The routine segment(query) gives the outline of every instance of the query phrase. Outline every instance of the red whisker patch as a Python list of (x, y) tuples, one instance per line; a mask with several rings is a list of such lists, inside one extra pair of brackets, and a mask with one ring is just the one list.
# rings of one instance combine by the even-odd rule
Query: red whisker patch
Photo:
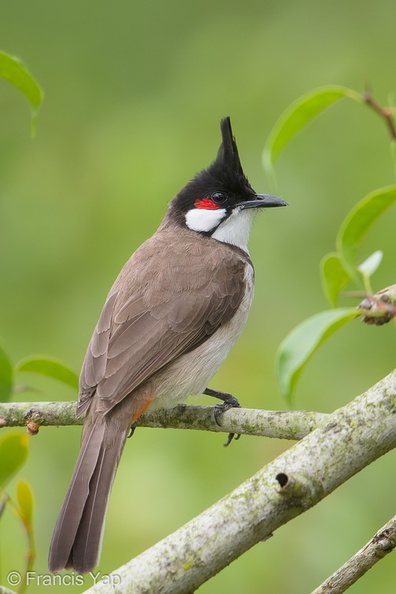
[(219, 205), (213, 200), (210, 198), (202, 198), (204, 199), (199, 199), (194, 202), (194, 206), (199, 209), (205, 209), (210, 210), (219, 209)]

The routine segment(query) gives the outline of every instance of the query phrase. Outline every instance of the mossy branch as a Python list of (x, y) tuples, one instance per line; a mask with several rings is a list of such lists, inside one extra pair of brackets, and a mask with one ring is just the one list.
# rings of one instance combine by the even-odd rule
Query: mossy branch
[[(250, 409), (231, 409), (223, 415), (221, 428), (216, 424), (213, 417), (213, 407), (207, 406), (179, 405), (173, 409), (159, 410), (145, 413), (136, 425), (150, 427), (168, 427), (240, 433), (302, 440), (266, 466), (228, 495), (184, 526), (111, 574), (113, 579), (98, 583), (87, 591), (91, 594), (111, 592), (114, 584), (122, 585), (122, 591), (144, 592), (153, 591), (169, 592), (176, 593), (193, 591), (258, 542), (269, 538), (274, 530), (313, 506), (356, 473), (396, 446), (396, 370), (344, 407), (329, 415), (299, 411), (294, 412), (265, 411)], [(75, 403), (13, 403), (0, 405), (0, 426), (26, 426), (33, 434), (42, 425), (73, 425), (83, 423), (75, 415)], [(394, 523), (392, 527), (386, 526), (356, 555), (328, 580), (352, 579), (345, 572), (354, 562), (361, 575), (395, 546)], [(327, 581), (317, 591), (326, 591)]]
[(103, 594), (114, 591), (113, 584), (117, 584), (120, 592), (132, 592), (136, 594), (145, 592), (180, 593), (192, 592), (257, 543), (269, 538), (276, 529), (313, 506), (358, 472), (382, 455), (396, 447), (396, 372), (393, 372), (369, 390), (330, 415), (322, 425), (258, 472), (232, 492), (178, 530), (111, 574), (112, 579), (97, 584), (86, 591), (90, 594)]
[[(313, 412), (299, 411), (268, 411), (256, 409), (237, 408), (227, 411), (221, 418), (221, 427), (215, 422), (213, 414), (213, 407), (181, 404), (171, 409), (161, 409), (145, 412), (133, 426), (140, 427), (188, 429), (262, 436), (296, 440), (300, 439), (315, 429), (327, 418), (326, 414)], [(79, 425), (84, 421), (75, 417), (76, 402), (38, 402), (34, 403), (0, 403), (0, 427), (26, 426), (30, 433), (37, 433), (40, 426), (56, 426)]]

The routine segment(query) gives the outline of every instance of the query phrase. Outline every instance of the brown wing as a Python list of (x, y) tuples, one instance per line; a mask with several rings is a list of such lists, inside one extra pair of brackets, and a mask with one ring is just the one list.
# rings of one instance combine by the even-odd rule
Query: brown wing
[(108, 411), (149, 377), (176, 358), (200, 345), (222, 325), (230, 320), (241, 302), (244, 292), (244, 277), (247, 258), (224, 245), (216, 244), (220, 257), (210, 257), (213, 247), (212, 240), (201, 238), (190, 241), (188, 236), (181, 241), (180, 233), (162, 233), (156, 235), (140, 247), (126, 264), (109, 294), (87, 351), (80, 378), (81, 391), (78, 411), (80, 415), (88, 408), (91, 397), (96, 393)]

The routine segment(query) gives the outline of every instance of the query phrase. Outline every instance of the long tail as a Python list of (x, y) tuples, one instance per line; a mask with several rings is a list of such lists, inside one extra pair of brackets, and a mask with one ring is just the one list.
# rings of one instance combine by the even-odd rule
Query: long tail
[(100, 551), (102, 534), (108, 499), (128, 431), (120, 428), (116, 431), (109, 427), (105, 419), (84, 430), (81, 448), (72, 479), (55, 527), (49, 553), (49, 568), (51, 572), (56, 572), (66, 568), (75, 570), (80, 573), (85, 573), (93, 569), (97, 563)]

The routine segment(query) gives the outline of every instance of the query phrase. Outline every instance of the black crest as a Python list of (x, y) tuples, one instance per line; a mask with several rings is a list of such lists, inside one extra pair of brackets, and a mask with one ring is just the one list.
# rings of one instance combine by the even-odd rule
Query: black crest
[(207, 170), (210, 175), (229, 186), (245, 186), (248, 182), (242, 168), (235, 139), (233, 136), (230, 118), (226, 117), (220, 123), (222, 138), (222, 142), (219, 148), (216, 159)]
[(215, 192), (223, 192), (227, 197), (227, 206), (231, 208), (237, 203), (243, 200), (249, 200), (255, 193), (244, 174), (240, 161), (237, 146), (232, 133), (230, 118), (226, 117), (220, 122), (222, 141), (215, 160), (208, 168), (201, 171), (180, 191), (171, 203), (168, 214), (180, 221), (184, 220), (183, 214), (189, 210), (196, 200), (210, 195)]

